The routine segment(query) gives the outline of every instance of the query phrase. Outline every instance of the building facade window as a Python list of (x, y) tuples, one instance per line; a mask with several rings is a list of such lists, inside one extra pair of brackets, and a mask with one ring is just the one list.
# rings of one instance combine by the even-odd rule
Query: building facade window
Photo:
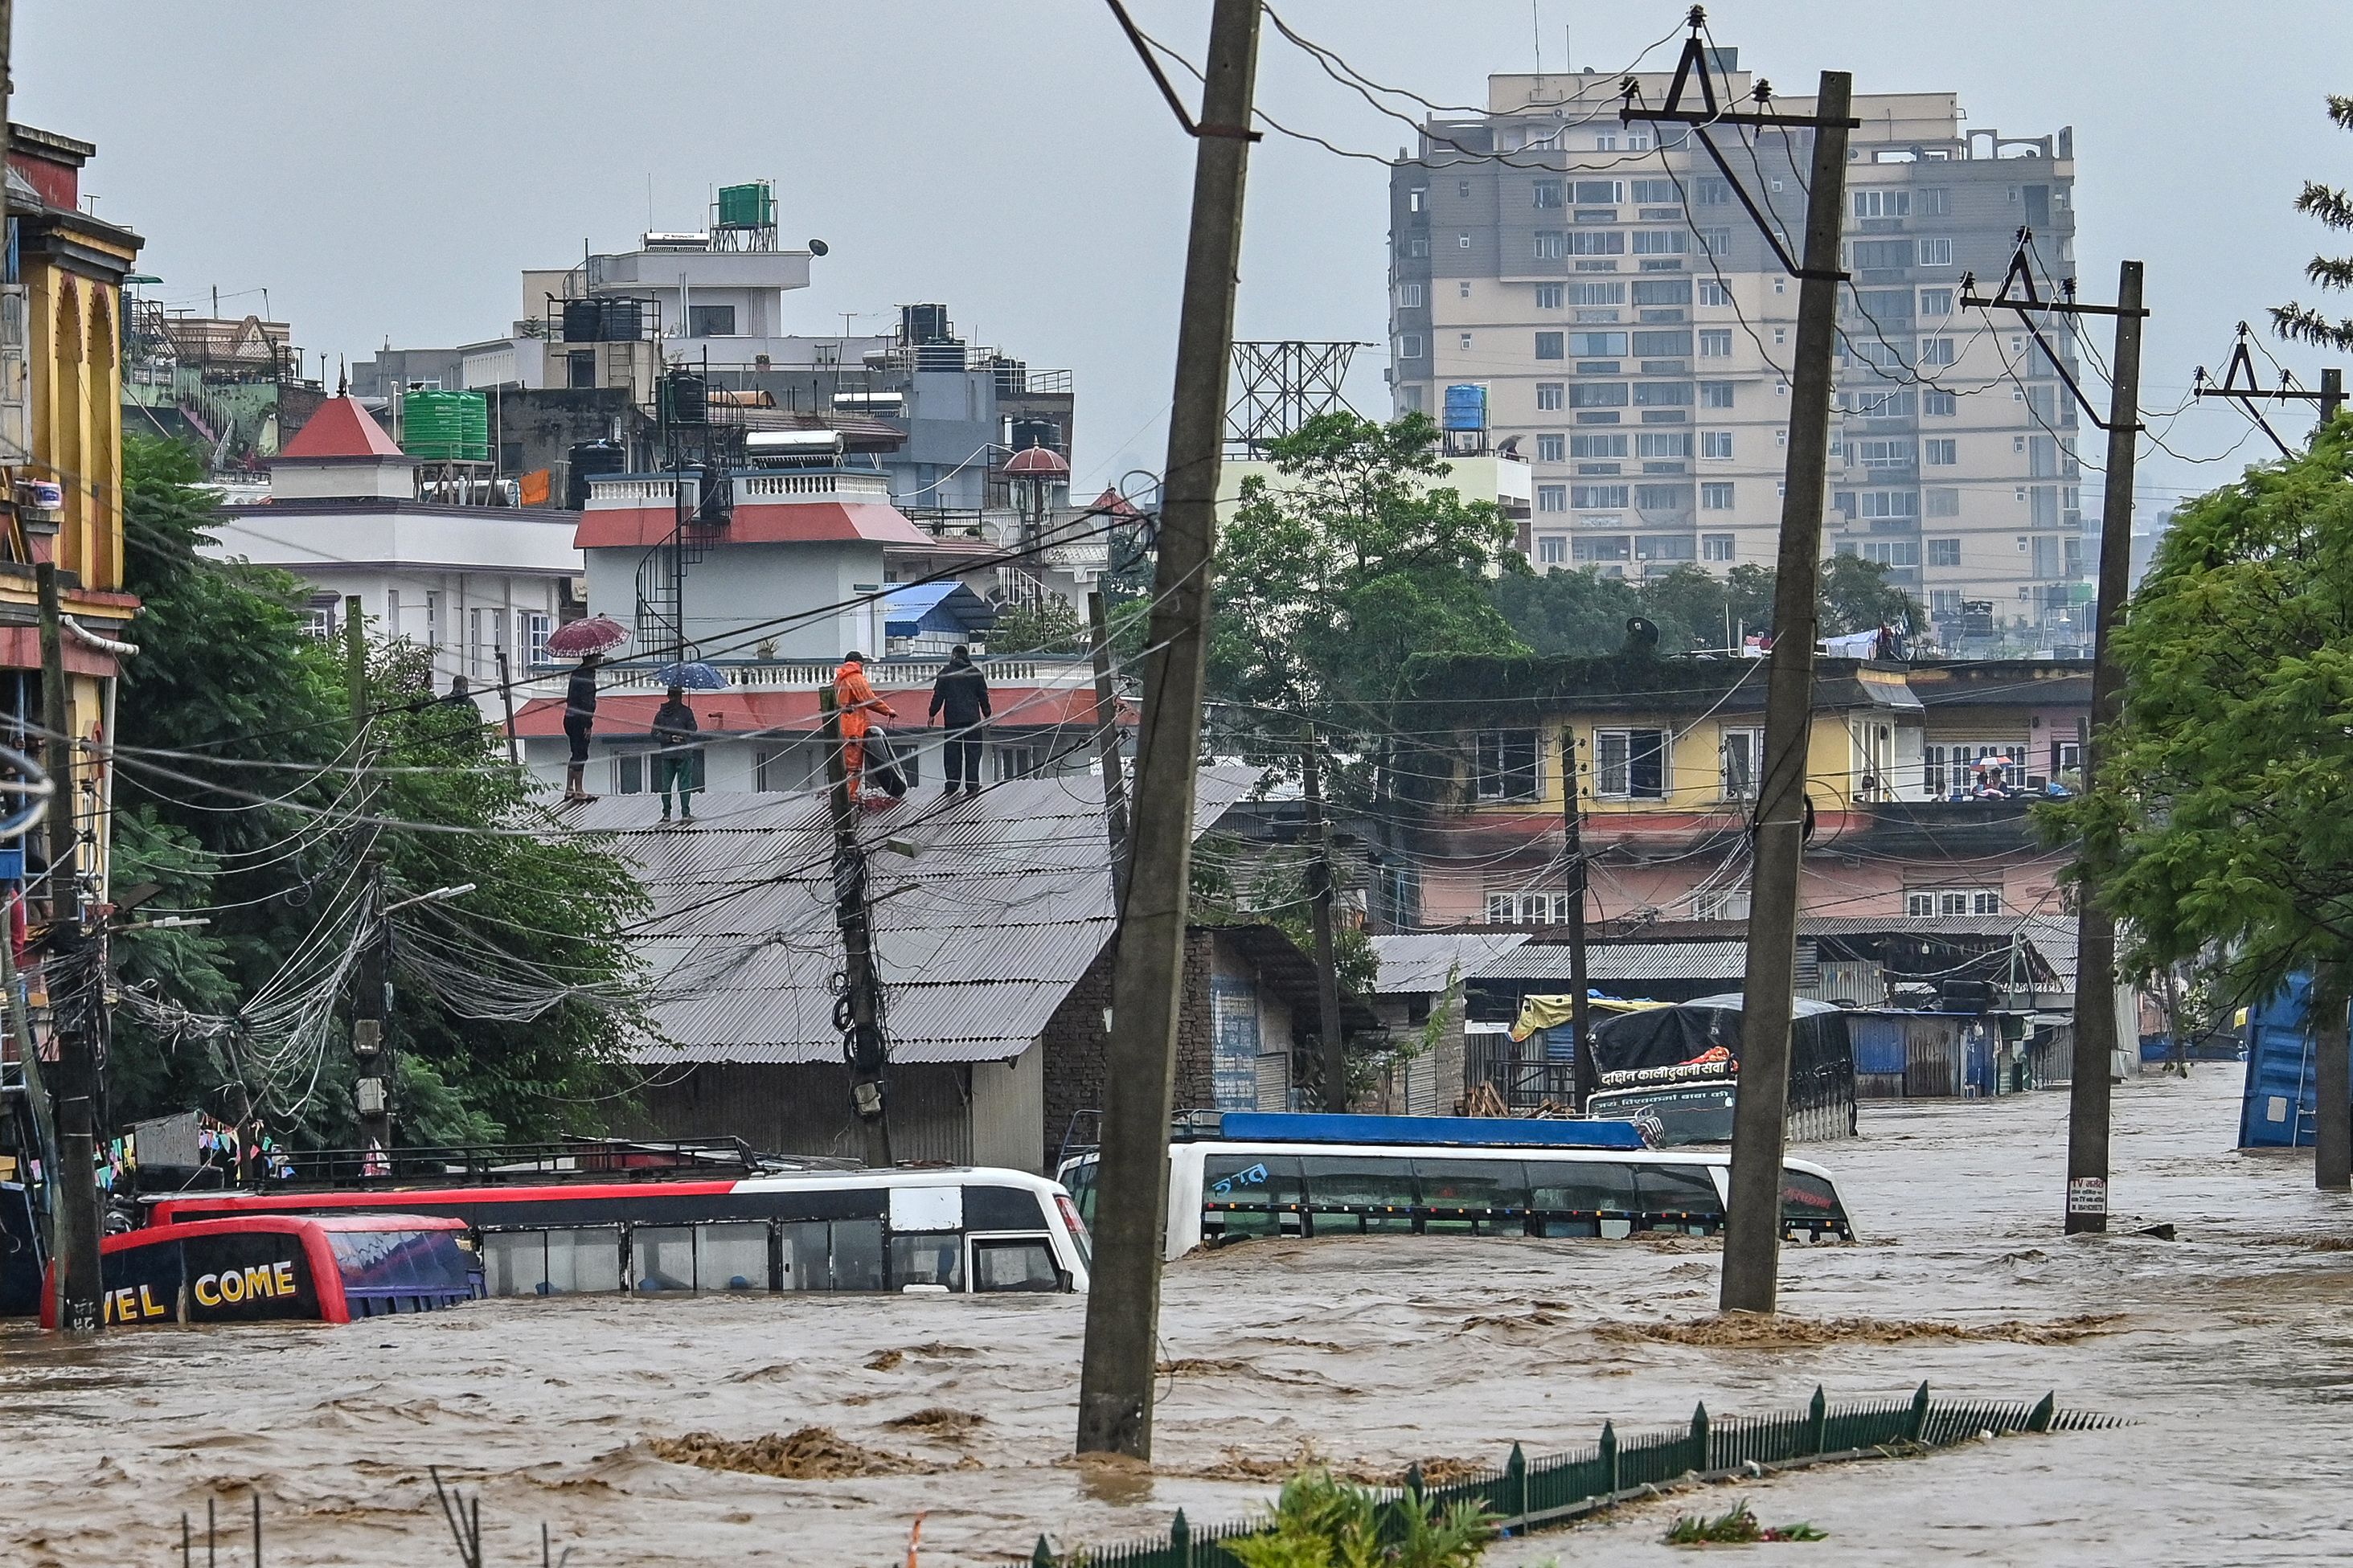
[(1926, 564), (1932, 567), (1958, 567), (1962, 564), (1961, 540), (1955, 538), (1933, 538), (1926, 541)]
[(1721, 763), (1720, 795), (1725, 801), (1745, 801), (1756, 798), (1757, 781), (1762, 771), (1763, 731), (1749, 727), (1724, 727), (1719, 731)]
[[(1612, 358), (1625, 355), (1628, 351), (1629, 333), (1620, 331), (1590, 331), (1567, 334), (1569, 356), (1578, 358)], [(1552, 337), (1556, 351), (1560, 335), (1539, 332), (1537, 358), (1561, 358), (1557, 352), (1548, 355), (1544, 352), (1546, 337)]]
[(1596, 791), (1601, 798), (1663, 800), (1668, 793), (1667, 756), (1668, 731), (1653, 729), (1598, 730), (1595, 734)]
[(1402, 359), (1418, 359), (1423, 357), (1422, 337), (1420, 333), (1400, 333), (1398, 340), (1398, 357)]
[(1924, 416), (1945, 417), (1956, 416), (1957, 411), (1957, 394), (1946, 390), (1925, 389), (1921, 398), (1921, 412)]
[(1697, 333), (1699, 357), (1729, 357), (1733, 352), (1733, 333), (1731, 329), (1702, 329)]
[(1624, 458), (1629, 453), (1628, 437), (1624, 432), (1577, 433), (1569, 438), (1569, 449), (1571, 457), (1580, 459)]
[(1621, 281), (1581, 281), (1571, 285), (1571, 303), (1578, 307), (1622, 305), (1626, 300), (1626, 284)]
[(1905, 912), (1908, 917), (1920, 918), (1976, 915), (2000, 915), (2002, 911), (2002, 897), (2000, 888), (1973, 887), (1966, 888), (1909, 889), (1905, 889)]
[(1713, 563), (1725, 563), (1735, 560), (1735, 536), (1727, 533), (1712, 533), (1701, 535), (1701, 559)]
[(1698, 280), (1697, 290), (1698, 304), (1708, 307), (1725, 307), (1732, 304), (1732, 295), (1727, 284), (1721, 280), (1711, 278)]
[(1728, 460), (1734, 458), (1734, 432), (1727, 430), (1712, 430), (1700, 432), (1700, 457), (1704, 459)]
[(1918, 264), (1923, 267), (1950, 267), (1953, 263), (1953, 241), (1948, 237), (1922, 237), (1918, 242)]
[(1472, 737), (1473, 794), (1478, 800), (1533, 800), (1541, 793), (1538, 733), (1535, 729), (1502, 729), (1476, 731)]
[(1540, 310), (1557, 310), (1563, 308), (1564, 285), (1556, 283), (1536, 284), (1535, 291), (1536, 308)]
[(1555, 484), (1536, 486), (1536, 510), (1543, 512), (1565, 512), (1567, 509), (1567, 487)]
[(1925, 461), (1928, 466), (1956, 466), (1957, 462), (1957, 442), (1956, 438), (1927, 438), (1923, 444)]
[(1424, 285), (1419, 282), (1411, 282), (1401, 285), (1398, 290), (1398, 307), (1405, 309), (1414, 309), (1423, 307), (1425, 300)]
[(1539, 434), (1536, 438), (1536, 454), (1538, 461), (1553, 463), (1566, 460), (1566, 438), (1560, 434)]
[(1543, 534), (1536, 538), (1536, 559), (1539, 564), (1552, 565), (1565, 563), (1567, 559), (1567, 536), (1558, 534)]
[(553, 662), (546, 645), (554, 630), (554, 616), (543, 613), (527, 612), (523, 615), (524, 642), (527, 666), (535, 667)]
[(1920, 340), (1918, 363), (1924, 367), (1940, 367), (1950, 366), (1956, 363), (1956, 340), (1948, 336), (1926, 337)]
[(1888, 218), (1908, 216), (1911, 210), (1911, 192), (1905, 188), (1857, 190), (1852, 194), (1852, 216), (1858, 218)]
[(1572, 486), (1571, 504), (1577, 510), (1625, 509), (1629, 504), (1630, 487), (1623, 484), (1596, 484)]
[(1699, 486), (1701, 510), (1726, 510), (1734, 508), (1734, 485), (1729, 482), (1711, 482)]
[(1565, 383), (1537, 383), (1535, 390), (1536, 406), (1539, 411), (1557, 411), (1565, 405)]
[(1947, 288), (1922, 289), (1919, 292), (1919, 313), (1924, 316), (1950, 316), (1954, 311), (1954, 290)]
[(1535, 334), (1535, 358), (1539, 361), (1558, 361), (1566, 358), (1565, 345), (1567, 334), (1560, 331), (1539, 331)]
[(1716, 409), (1729, 409), (1735, 407), (1735, 384), (1730, 382), (1715, 381), (1698, 383), (1700, 406)]

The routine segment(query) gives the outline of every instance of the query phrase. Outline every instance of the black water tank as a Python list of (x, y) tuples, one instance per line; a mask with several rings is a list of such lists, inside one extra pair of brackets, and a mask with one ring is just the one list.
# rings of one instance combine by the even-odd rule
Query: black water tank
[(904, 342), (912, 346), (947, 341), (952, 331), (945, 304), (926, 303), (902, 306), (902, 331)]
[(700, 376), (687, 372), (673, 372), (667, 379), (671, 423), (681, 426), (701, 426), (708, 423), (707, 399), (704, 380)]
[(642, 336), (644, 301), (634, 298), (608, 298), (602, 300), (602, 340), (608, 342), (635, 342)]
[(567, 451), (568, 466), (565, 506), (571, 510), (584, 510), (589, 497), (590, 481), (595, 478), (626, 471), (628, 456), (619, 444), (600, 440), (571, 446)]
[(1060, 446), (1060, 433), (1059, 426), (1054, 421), (1040, 419), (1014, 419), (1010, 428), (1010, 444), (1016, 452), (1038, 447), (1059, 452)]
[(562, 309), (562, 326), (564, 340), (568, 342), (592, 342), (604, 341), (604, 301), (594, 299), (565, 300)]
[(993, 361), (997, 394), (1000, 396), (1018, 396), (1025, 395), (1027, 390), (1026, 362), (1001, 356)]
[(923, 372), (962, 373), (967, 368), (965, 345), (959, 342), (949, 340), (920, 342), (913, 349), (914, 369)]

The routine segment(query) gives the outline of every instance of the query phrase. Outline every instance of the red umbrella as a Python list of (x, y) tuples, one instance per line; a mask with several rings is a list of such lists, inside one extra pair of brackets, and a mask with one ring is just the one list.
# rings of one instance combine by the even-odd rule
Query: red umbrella
[(549, 637), (546, 645), (549, 655), (575, 658), (607, 651), (627, 641), (629, 635), (627, 629), (610, 616), (592, 616), (563, 625)]

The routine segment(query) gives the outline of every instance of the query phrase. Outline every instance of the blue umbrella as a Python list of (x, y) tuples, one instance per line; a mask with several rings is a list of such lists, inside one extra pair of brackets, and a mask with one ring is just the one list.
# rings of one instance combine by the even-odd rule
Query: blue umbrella
[(676, 686), (693, 690), (708, 690), (723, 689), (728, 684), (724, 675), (708, 663), (697, 662), (672, 663), (659, 670), (659, 683), (665, 686)]

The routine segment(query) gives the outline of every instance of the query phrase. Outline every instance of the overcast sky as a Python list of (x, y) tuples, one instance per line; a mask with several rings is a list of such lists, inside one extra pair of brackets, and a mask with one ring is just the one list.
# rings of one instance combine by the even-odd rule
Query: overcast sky
[[(827, 239), (812, 288), (787, 299), (797, 331), (881, 331), (902, 301), (944, 300), (965, 338), (1076, 375), (1079, 484), (1161, 464), (1192, 154), (1100, 0), (619, 5), (499, 0), (358, 6), (304, 0), (20, 0), (12, 117), (99, 143), (84, 182), (100, 216), (135, 228), (171, 301), (275, 312), (310, 353), (363, 357), (376, 346), (451, 344), (500, 333), (520, 309), (519, 270), (627, 246), (651, 226), (700, 227), (714, 185), (774, 177), (786, 240)], [(2300, 269), (2327, 237), (2289, 205), (2306, 177), (2353, 184), (2353, 139), (2326, 121), (2324, 94), (2353, 89), (2353, 8), (2337, 0), (2227, 6), (2206, 0), (1978, 0), (1975, 5), (1725, 0), (1710, 7), (1714, 36), (1786, 93), (1808, 93), (1824, 67), (1852, 70), (1857, 92), (1956, 89), (1972, 125), (2028, 136), (2076, 128), (2080, 263), (2087, 299), (2110, 299), (2119, 258), (2146, 260), (2151, 320), (2144, 405), (2162, 413), (2182, 402), (2195, 364), (2221, 370), (2234, 322), (2310, 290)], [(1679, 26), (1683, 5), (1547, 0), (1283, 0), (1283, 16), (1376, 78), (1450, 104), (1482, 103), (1487, 72), (1563, 65), (1615, 72)], [(1239, 321), (1242, 336), (1383, 340), (1386, 169), (1271, 135), (1252, 153)], [(1411, 132), (1342, 92), (1270, 28), (1264, 44), (1259, 102), (1279, 120), (1355, 151), (1391, 157)], [(2146, 457), (2142, 489), (2150, 500), (2219, 482), (2269, 446), (2258, 434), (2225, 463)], [(2158, 429), (2184, 458), (2213, 458), (2250, 434), (2242, 416), (2211, 403)], [(1143, 25), (1198, 60), (1206, 33), (1205, 0), (1137, 0)], [(1384, 412), (1382, 348), (1362, 350), (1353, 387), (1365, 412)], [(2272, 345), (2312, 385), (2322, 354)]]

